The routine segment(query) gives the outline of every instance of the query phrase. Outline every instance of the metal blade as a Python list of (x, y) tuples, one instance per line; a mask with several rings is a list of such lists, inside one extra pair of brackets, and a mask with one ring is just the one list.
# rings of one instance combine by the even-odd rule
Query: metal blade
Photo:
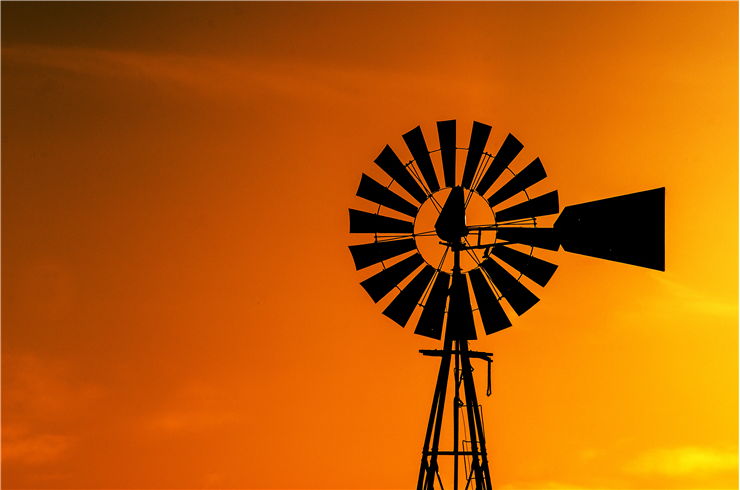
[(412, 238), (379, 242), (350, 246), (349, 248), (357, 271), (367, 267), (378, 263), (382, 261), (416, 249), (415, 240)]
[(510, 133), (506, 138), (480, 182), (476, 187), (476, 191), (481, 195), (485, 194), (496, 180), (519, 153), (523, 149), (523, 145)]
[(489, 335), (508, 327), (512, 325), (496, 297), (492, 288), (486, 279), (483, 272), (479, 269), (474, 269), (468, 272), (486, 335)]
[(449, 292), (450, 275), (444, 272), (439, 271), (424, 306), (422, 313), (415, 331), (416, 334), (436, 339), (441, 339), (447, 300)]
[(521, 191), (540, 181), (546, 177), (546, 173), (539, 158), (537, 158), (520, 172), (513, 177), (510, 181), (505, 184), (488, 199), (489, 206), (493, 207), (511, 197)]
[(493, 283), (518, 315), (521, 315), (540, 300), (513, 276), (501, 266), (489, 257), (481, 263), (481, 267), (487, 272)]
[(367, 175), (363, 174), (361, 180), (356, 196), (363, 198), (407, 215), (413, 218), (418, 212), (418, 207), (404, 199), (386, 187), (377, 182)]
[(361, 286), (366, 290), (375, 303), (385, 296), (405, 278), (419, 266), (423, 263), (423, 259), (419, 253), (416, 253), (361, 282)]
[(439, 183), (435, 171), (421, 128), (418, 126), (402, 136), (419, 168), (424, 179), (432, 193), (440, 189)]
[(456, 184), (456, 120), (448, 120), (446, 121), (438, 121), (437, 126), (439, 138), (445, 185), (447, 187), (454, 187)]
[(464, 169), (462, 181), (462, 186), (471, 189), (472, 183), (491, 130), (491, 126), (474, 121), (471, 133), (471, 136)]
[(544, 287), (552, 277), (558, 266), (549, 262), (502, 245), (495, 245), (493, 248), (493, 254), (505, 262), (539, 285)]
[(497, 239), (513, 243), (519, 243), (545, 249), (556, 251), (560, 248), (560, 243), (558, 233), (552, 228), (529, 228), (507, 227), (497, 228), (496, 235)]
[(565, 207), (553, 226), (561, 236), (563, 249), (570, 252), (662, 271), (665, 271), (665, 187), (591, 202)]
[(393, 300), (383, 312), (387, 316), (403, 327), (406, 325), (409, 319), (426, 289), (432, 281), (435, 271), (433, 267), (426, 265)]
[(548, 215), (558, 213), (559, 209), (558, 194), (556, 190), (551, 192), (534, 198), (495, 213), (496, 222), (503, 222)]
[(477, 338), (476, 336), (474, 320), (466, 275), (460, 274), (454, 274), (452, 280), (452, 284), (450, 290), (450, 299), (447, 325), (448, 333), (453, 339), (462, 340), (473, 340)]
[(381, 168), (412, 196), (421, 203), (425, 201), (427, 197), (426, 194), (390, 147), (387, 144), (380, 154), (375, 160), (375, 163)]
[(357, 210), (353, 209), (349, 209), (350, 225), (350, 233), (399, 233), (403, 234), (408, 233), (413, 233), (414, 227), (412, 222), (397, 219)]

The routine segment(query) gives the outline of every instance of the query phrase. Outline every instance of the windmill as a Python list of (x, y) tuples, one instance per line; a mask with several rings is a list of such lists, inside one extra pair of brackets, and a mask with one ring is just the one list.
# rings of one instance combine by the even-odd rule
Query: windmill
[[(374, 161), (390, 181), (385, 185), (363, 173), (356, 195), (375, 211), (349, 209), (350, 233), (372, 235), (370, 242), (349, 246), (356, 270), (375, 269), (361, 284), (375, 303), (392, 296), (382, 313), (403, 327), (413, 325), (416, 334), (442, 341), (442, 349), (421, 350), (422, 355), (440, 357), (440, 365), (423, 445), (417, 490), (433, 490), (437, 481), (443, 489), (439, 463), (440, 456), (452, 456), (453, 490), (458, 490), (460, 475), (464, 475), (465, 489), (488, 490), (492, 488), (482, 413), (475, 387), (471, 359), (487, 360), (490, 386), (491, 353), (470, 350), (468, 341), (475, 340), (481, 328), (486, 336), (511, 326), (511, 315), (522, 315), (539, 301), (530, 283), (545, 287), (558, 265), (534, 255), (563, 251), (664, 271), (664, 225), (665, 187), (565, 207), (551, 226), (542, 226), (543, 220), (554, 217), (560, 210), (557, 190), (530, 197), (531, 188), (548, 177), (538, 157), (517, 173), (510, 166), (525, 147), (509, 133), (495, 154), (485, 152), (492, 127), (474, 121), (467, 147), (457, 147), (456, 120), (437, 121), (439, 148), (430, 151), (419, 125), (402, 136), (411, 157), (405, 164), (387, 144)], [(451, 369), (452, 373), (452, 449), (439, 449)], [(463, 166), (458, 169), (458, 156)]]

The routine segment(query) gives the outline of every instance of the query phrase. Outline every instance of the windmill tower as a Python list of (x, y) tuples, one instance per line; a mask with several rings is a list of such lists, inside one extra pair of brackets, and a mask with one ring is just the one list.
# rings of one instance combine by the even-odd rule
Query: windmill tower
[[(382, 313), (401, 326), (414, 325), (414, 333), (442, 341), (442, 349), (420, 351), (423, 355), (439, 357), (440, 364), (422, 450), (417, 490), (432, 490), (437, 483), (443, 489), (439, 457), (452, 457), (452, 489), (491, 490), (491, 477), (482, 413), (475, 386), (471, 359), (487, 360), (490, 380), (491, 353), (470, 350), (469, 344), (482, 329), (486, 336), (511, 326), (510, 314), (521, 315), (540, 301), (529, 284), (545, 287), (558, 266), (534, 255), (539, 250), (563, 251), (664, 271), (664, 227), (665, 189), (661, 188), (565, 207), (550, 227), (540, 226), (544, 217), (557, 215), (560, 210), (557, 190), (532, 197), (527, 190), (547, 177), (539, 157), (515, 173), (510, 167), (524, 146), (509, 133), (495, 154), (485, 152), (492, 126), (473, 121), (468, 147), (458, 147), (456, 120), (437, 121), (439, 149), (429, 150), (420, 126), (402, 135), (411, 157), (405, 164), (387, 144), (374, 161), (390, 180), (385, 185), (363, 173), (357, 194), (373, 211), (350, 209), (350, 233), (372, 236), (371, 241), (349, 247), (357, 270), (377, 269), (360, 284), (376, 303), (395, 292)], [(442, 424), (451, 383), (452, 439), (450, 448), (441, 448)], [(457, 167), (458, 157), (465, 157), (460, 173)]]

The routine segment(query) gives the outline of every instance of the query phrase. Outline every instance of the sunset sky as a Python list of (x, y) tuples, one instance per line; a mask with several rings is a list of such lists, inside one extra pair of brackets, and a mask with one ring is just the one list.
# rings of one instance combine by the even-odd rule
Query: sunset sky
[(402, 489), (414, 487), (438, 363), (417, 353), (440, 345), (397, 326), (365, 295), (350, 257), (347, 208), (357, 205), (356, 185), (385, 144), (403, 149), (402, 134), (420, 124), (436, 148), (435, 121), (456, 118), (462, 144), (474, 119), (494, 126), (489, 152), (511, 131), (548, 170), (546, 190), (558, 189), (562, 206), (666, 186), (666, 272), (661, 272), (560, 252), (548, 256), (560, 267), (548, 285), (535, 291), (542, 300), (506, 330), (472, 344), (494, 354), (494, 394), (483, 405), (495, 489), (737, 489), (738, 381), (738, 3), (579, 3), (2, 3), (2, 466), (3, 488), (68, 488)]

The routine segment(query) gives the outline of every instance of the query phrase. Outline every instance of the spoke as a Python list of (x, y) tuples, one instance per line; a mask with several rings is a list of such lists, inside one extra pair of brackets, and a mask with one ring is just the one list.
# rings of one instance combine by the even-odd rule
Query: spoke
[(442, 208), (442, 205), (439, 203), (434, 195), (430, 195), (430, 198), (436, 209), (438, 213), (441, 212)]
[(467, 211), (467, 207), (474, 193), (472, 189), (476, 188), (485, 170), (488, 166), (492, 156), (488, 153), (484, 153), (481, 160), (481, 163), (477, 169), (471, 184), (471, 189), (470, 193), (467, 198), (465, 204), (465, 208)]
[[(480, 266), (481, 262), (475, 254), (468, 248), (465, 248), (465, 251), (471, 256), (478, 266)], [(463, 239), (469, 248), (470, 246), (471, 248), (471, 245), (467, 238), (468, 237), (463, 237)]]
[(412, 165), (416, 161), (412, 161), (405, 165), (412, 175), (422, 187), (424, 191), (428, 193), (428, 197), (438, 212), (441, 212), (442, 207), (441, 205), (434, 196), (432, 191), (426, 184), (425, 180), (420, 176), (417, 168)]
[(376, 241), (381, 242), (401, 239), (406, 238), (410, 238), (422, 236), (422, 237), (433, 236), (437, 233), (433, 230), (425, 231), (425, 232), (405, 234), (376, 234)]
[(430, 282), (419, 301), (418, 305), (423, 307), (430, 292), (433, 284), (436, 279), (438, 274), (443, 273), (442, 270), (443, 265), (450, 248), (449, 246), (446, 246), (445, 252), (443, 254), (439, 264), (436, 270), (433, 278)]
[(441, 270), (447, 255), (450, 249), (450, 248), (447, 244), (445, 250), (445, 251), (443, 254), (442, 258), (438, 267), (438, 271), (440, 271)]
[(417, 162), (413, 160), (405, 164), (406, 169), (410, 171), (409, 172), (414, 178), (428, 196), (432, 196), (432, 191), (427, 185), (424, 179), (419, 175), (419, 170), (412, 164)]
[(534, 225), (536, 225), (536, 220), (533, 220), (528, 218), (526, 219), (518, 220), (504, 223), (502, 224), (497, 225), (497, 227), (501, 228), (510, 227), (521, 227), (521, 225), (529, 224), (535, 227)]
[(536, 221), (530, 218), (519, 220), (504, 223), (504, 224), (477, 225), (468, 226), (468, 230), (473, 231), (478, 231), (493, 230), (501, 228), (514, 227), (520, 228), (524, 225), (531, 225), (534, 227)]

